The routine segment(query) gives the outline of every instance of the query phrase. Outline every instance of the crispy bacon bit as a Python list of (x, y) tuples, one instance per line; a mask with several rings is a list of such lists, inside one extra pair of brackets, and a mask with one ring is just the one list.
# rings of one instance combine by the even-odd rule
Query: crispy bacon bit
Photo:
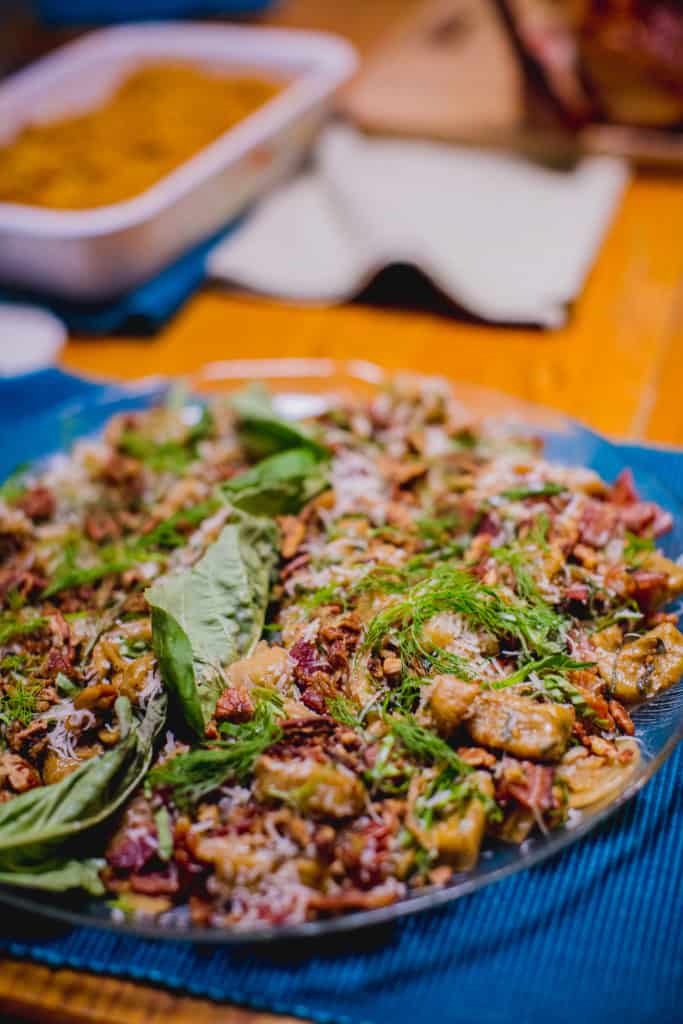
[(583, 511), (579, 525), (580, 541), (595, 548), (602, 548), (608, 543), (617, 525), (618, 511), (614, 506), (594, 499), (588, 499)]
[(56, 509), (56, 500), (52, 491), (44, 486), (36, 486), (31, 489), (15, 502), (16, 506), (22, 510), (27, 517), (35, 521), (41, 521), (51, 519)]
[(503, 762), (503, 776), (499, 790), (499, 796), (503, 799), (512, 798), (531, 810), (545, 811), (551, 808), (553, 804), (552, 784), (553, 780), (553, 768), (528, 761), (510, 763), (510, 758)]
[(621, 505), (633, 504), (638, 501), (640, 497), (636, 487), (632, 472), (629, 468), (625, 468), (617, 476), (609, 492), (608, 499), (616, 504)]
[(643, 569), (636, 569), (630, 576), (630, 585), (631, 595), (641, 609), (646, 612), (654, 609), (665, 598), (667, 591), (668, 576), (661, 572)]
[(218, 721), (228, 721), (237, 723), (248, 721), (253, 715), (254, 707), (247, 689), (242, 686), (235, 686), (224, 689), (216, 704), (215, 716)]
[(364, 890), (370, 889), (380, 884), (386, 876), (386, 864), (390, 834), (390, 830), (384, 822), (369, 821), (364, 824), (346, 833), (339, 847), (339, 856), (347, 870), (349, 878), (360, 888)]
[(153, 872), (142, 874), (135, 873), (130, 876), (130, 888), (135, 892), (150, 895), (171, 895), (179, 892), (180, 886), (176, 866), (172, 863), (165, 872)]
[(314, 643), (299, 639), (288, 652), (294, 663), (294, 678), (298, 685), (303, 689), (320, 682), (319, 675), (328, 675), (331, 669), (331, 665), (320, 653)]
[(610, 493), (610, 500), (616, 505), (621, 506), (618, 510), (618, 518), (625, 528), (636, 534), (646, 533), (651, 536), (657, 537), (669, 531), (673, 522), (671, 515), (655, 503), (650, 501), (642, 501), (635, 486), (633, 475), (630, 469), (623, 469), (616, 479)]
[(142, 826), (118, 835), (111, 844), (106, 854), (106, 859), (110, 866), (118, 871), (126, 871), (139, 872), (155, 855), (157, 851), (157, 840), (151, 829), (147, 832)]
[(666, 533), (671, 529), (673, 522), (671, 515), (653, 502), (642, 501), (622, 508), (619, 512), (619, 518), (626, 529), (636, 534), (658, 537)]
[(501, 521), (499, 516), (494, 512), (487, 512), (482, 518), (477, 527), (475, 533), (477, 537), (482, 536), (487, 536), (493, 538), (497, 536), (501, 529)]
[(587, 584), (579, 582), (572, 582), (567, 588), (565, 592), (565, 600), (575, 602), (584, 605), (588, 603), (590, 596), (590, 589)]
[(609, 711), (614, 721), (621, 731), (627, 735), (633, 736), (635, 732), (635, 726), (628, 712), (619, 701), (613, 699), (609, 701)]

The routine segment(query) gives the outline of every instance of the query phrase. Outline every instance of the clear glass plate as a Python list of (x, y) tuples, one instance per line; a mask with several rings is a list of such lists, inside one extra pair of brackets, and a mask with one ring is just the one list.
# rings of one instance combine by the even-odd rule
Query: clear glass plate
[[(581, 839), (637, 793), (660, 767), (683, 736), (683, 686), (679, 684), (632, 713), (642, 754), (638, 770), (621, 794), (611, 803), (578, 812), (571, 825), (548, 834), (535, 836), (521, 846), (489, 845), (475, 870), (455, 877), (444, 887), (427, 887), (386, 908), (357, 912), (328, 920), (251, 930), (240, 929), (172, 928), (138, 921), (114, 922), (104, 901), (84, 897), (25, 892), (0, 886), (0, 900), (22, 910), (46, 916), (67, 924), (112, 929), (120, 933), (152, 938), (221, 944), (246, 944), (326, 935), (374, 926), (442, 905), (546, 859)], [(229, 390), (259, 378), (275, 393), (282, 412), (295, 417), (315, 414), (348, 390), (372, 395), (387, 381), (387, 373), (374, 364), (358, 361), (342, 363), (325, 359), (289, 359), (285, 360), (244, 360), (207, 364), (188, 381), (191, 389), (199, 393)], [(610, 481), (628, 464), (627, 455), (614, 443), (560, 413), (501, 394), (452, 383), (454, 394), (477, 415), (491, 416), (545, 441), (547, 457), (561, 463), (589, 466)], [(118, 385), (80, 403), (70, 402), (31, 419), (29, 429), (11, 441), (15, 464), (66, 448), (74, 439), (98, 432), (114, 413), (148, 406), (163, 397), (170, 383), (166, 378), (147, 379), (123, 391)], [(674, 558), (683, 552), (683, 511), (679, 500), (655, 477), (634, 468), (635, 481), (643, 497), (656, 501), (674, 515), (674, 528), (660, 543), (665, 553)]]

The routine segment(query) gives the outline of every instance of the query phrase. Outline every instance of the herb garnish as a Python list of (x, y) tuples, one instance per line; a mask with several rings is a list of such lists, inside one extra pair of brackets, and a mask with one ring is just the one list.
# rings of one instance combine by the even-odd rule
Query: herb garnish
[(539, 497), (551, 497), (566, 492), (566, 486), (555, 482), (546, 482), (515, 488), (510, 488), (500, 492), (498, 496), (505, 499), (513, 501)]
[(560, 653), (560, 638), (565, 620), (539, 598), (532, 603), (512, 598), (506, 601), (499, 592), (481, 583), (462, 568), (446, 564), (436, 567), (428, 578), (411, 587), (402, 598), (389, 605), (376, 615), (367, 628), (363, 649), (376, 649), (387, 636), (397, 645), (404, 667), (425, 662), (437, 671), (454, 672), (467, 679), (470, 674), (464, 659), (426, 643), (423, 636), (424, 625), (434, 616), (442, 612), (462, 613), (473, 624), (499, 637), (510, 636), (519, 641), (527, 654), (543, 655)]
[(241, 725), (223, 724), (221, 734), (227, 737), (224, 741), (216, 741), (210, 747), (204, 746), (173, 756), (150, 772), (148, 780), (153, 789), (168, 788), (175, 804), (181, 808), (189, 808), (206, 795), (230, 780), (240, 781), (249, 775), (257, 758), (281, 737), (282, 733), (277, 721), (277, 715), (272, 702), (261, 699), (256, 704), (253, 719)]
[(17, 722), (24, 726), (28, 726), (31, 722), (36, 711), (38, 695), (41, 689), (41, 685), (29, 685), (22, 678), (15, 675), (13, 681), (0, 699), (0, 720), (6, 725)]

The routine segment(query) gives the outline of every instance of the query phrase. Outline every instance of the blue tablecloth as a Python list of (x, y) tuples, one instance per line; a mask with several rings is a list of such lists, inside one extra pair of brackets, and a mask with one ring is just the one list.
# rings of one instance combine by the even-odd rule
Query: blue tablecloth
[[(390, 928), (305, 945), (235, 950), (129, 939), (89, 929), (57, 930), (33, 920), (18, 920), (15, 911), (6, 910), (0, 919), (0, 951), (56, 966), (66, 966), (148, 981), (186, 992), (264, 1009), (343, 1024), (437, 1021), (449, 1024), (676, 1024), (683, 1021), (683, 753), (680, 747), (651, 783), (605, 826), (553, 860), (458, 901), (451, 907), (410, 919)], [(683, 499), (683, 453), (629, 445), (628, 459), (661, 479)], [(80, 382), (52, 376), (72, 395)], [(5, 399), (0, 387), (0, 433), (10, 387), (6, 384)], [(15, 385), (15, 397), (28, 386), (26, 379)]]

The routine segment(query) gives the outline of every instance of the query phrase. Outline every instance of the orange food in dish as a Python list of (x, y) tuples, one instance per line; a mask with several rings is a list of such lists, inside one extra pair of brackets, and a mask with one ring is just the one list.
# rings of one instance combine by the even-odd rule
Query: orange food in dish
[(0, 149), (0, 201), (67, 210), (88, 209), (127, 200), (147, 189), (276, 95), (283, 84), (254, 75), (221, 75), (191, 65), (166, 63), (143, 66), (129, 75), (103, 104), (90, 111), (44, 123), (26, 125), (14, 139)]

